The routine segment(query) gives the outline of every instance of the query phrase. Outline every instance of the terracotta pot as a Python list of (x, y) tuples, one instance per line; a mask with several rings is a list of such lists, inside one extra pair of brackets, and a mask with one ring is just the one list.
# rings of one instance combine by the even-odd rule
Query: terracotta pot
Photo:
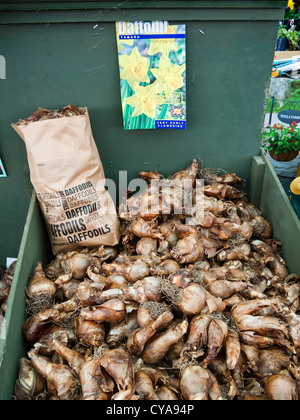
[(292, 161), (292, 160), (296, 159), (299, 153), (298, 151), (288, 151), (287, 153), (281, 152), (279, 155), (274, 153), (276, 152), (273, 150), (269, 152), (269, 153), (272, 158), (273, 159), (277, 161), (286, 162)]

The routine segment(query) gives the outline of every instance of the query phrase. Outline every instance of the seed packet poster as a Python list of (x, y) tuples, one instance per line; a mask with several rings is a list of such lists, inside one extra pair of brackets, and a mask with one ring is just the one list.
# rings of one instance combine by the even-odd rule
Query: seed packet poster
[(7, 177), (3, 164), (1, 158), (0, 161), (0, 177)]
[(120, 71), (121, 93), (124, 126), (124, 130), (145, 129), (186, 129), (186, 42), (185, 25), (169, 25), (168, 21), (137, 21), (135, 22), (116, 22), (117, 41)]

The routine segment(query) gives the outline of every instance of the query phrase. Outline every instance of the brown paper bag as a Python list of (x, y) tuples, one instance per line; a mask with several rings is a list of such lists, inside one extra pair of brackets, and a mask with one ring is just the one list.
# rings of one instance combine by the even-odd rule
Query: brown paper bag
[(87, 108), (79, 108), (80, 114), (75, 116), (62, 117), (50, 119), (31, 120), (11, 125), (25, 142), (30, 170), (30, 177), (38, 198), (40, 206), (46, 222), (54, 254), (70, 251), (82, 246), (91, 247), (106, 245), (115, 246), (119, 241), (119, 222), (113, 200), (105, 188), (105, 175), (92, 132)]

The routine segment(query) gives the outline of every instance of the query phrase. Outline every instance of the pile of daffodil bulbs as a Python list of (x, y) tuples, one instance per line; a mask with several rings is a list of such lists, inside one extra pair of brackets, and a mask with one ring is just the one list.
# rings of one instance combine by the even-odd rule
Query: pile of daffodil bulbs
[[(27, 307), (29, 316), (23, 328), (25, 338), (31, 349), (21, 363), (15, 393), (16, 399), (90, 400), (298, 400), (300, 395), (300, 325), (299, 304), (300, 278), (295, 274), (290, 274), (280, 251), (282, 243), (272, 238), (272, 226), (252, 204), (248, 203), (242, 190), (243, 180), (236, 175), (201, 168), (195, 159), (188, 168), (166, 179), (155, 172), (140, 173), (141, 178), (147, 181), (148, 187), (137, 195), (128, 198), (120, 205), (121, 239), (119, 247), (100, 247), (96, 249), (84, 249), (59, 255), (45, 268), (39, 263), (30, 279), (26, 293)], [(191, 187), (182, 193), (182, 181)], [(204, 185), (198, 184), (197, 179), (204, 179)]]

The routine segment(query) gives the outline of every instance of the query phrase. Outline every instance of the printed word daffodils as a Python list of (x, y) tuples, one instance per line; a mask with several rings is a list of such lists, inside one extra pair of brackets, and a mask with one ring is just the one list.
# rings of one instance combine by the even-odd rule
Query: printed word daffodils
[(130, 22), (124, 22), (120, 21), (122, 22), (118, 22), (118, 27), (119, 35), (131, 35), (136, 34), (134, 35), (151, 34), (168, 34), (168, 21), (162, 21), (144, 22), (140, 21)]

